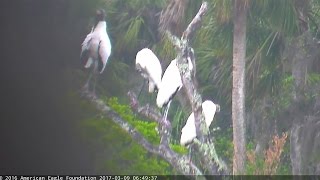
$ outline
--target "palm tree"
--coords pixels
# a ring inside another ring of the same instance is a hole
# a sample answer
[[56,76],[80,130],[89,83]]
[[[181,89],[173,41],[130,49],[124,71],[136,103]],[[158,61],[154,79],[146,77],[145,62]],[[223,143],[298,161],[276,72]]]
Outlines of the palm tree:
[[233,79],[232,102],[232,110],[233,132],[234,153],[233,164],[233,174],[243,174],[245,169],[245,159],[246,153],[245,146],[246,148],[245,133],[245,69],[246,47],[246,37],[247,15],[247,1],[235,0],[233,9],[234,13],[233,48]]

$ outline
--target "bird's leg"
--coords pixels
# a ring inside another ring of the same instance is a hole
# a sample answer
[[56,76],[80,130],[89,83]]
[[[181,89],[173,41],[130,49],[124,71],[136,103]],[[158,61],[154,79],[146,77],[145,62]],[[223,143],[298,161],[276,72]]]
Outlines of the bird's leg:
[[88,78],[86,81],[86,82],[79,91],[81,97],[85,96],[88,92],[89,94],[89,87],[91,76],[91,71]]
[[89,91],[89,87],[90,81],[92,74],[90,73],[88,78],[84,86],[83,85],[83,90],[88,91]]
[[146,83],[146,80],[144,80],[138,95],[137,99],[139,100],[139,98],[144,87]]
[[93,72],[94,73],[92,73],[94,77],[93,76],[94,80],[91,94],[93,96],[91,97],[96,97],[96,93],[95,88],[96,90],[96,85],[98,78],[98,73],[99,75],[98,68],[98,61],[95,61],[94,63]]
[[[188,149],[189,153],[188,155],[189,157],[189,162],[191,165],[192,159],[192,151],[191,147],[192,149],[191,144]],[[191,171],[191,173],[192,173],[192,172]]]
[[94,97],[96,97],[96,89],[95,91],[96,87],[96,84],[98,79],[98,75],[96,73],[94,77],[94,82],[93,86],[92,95]]
[[152,94],[150,95],[149,93],[148,99],[148,103],[152,102],[152,99],[155,97],[153,96],[157,94]]
[[90,82],[92,75],[92,71],[90,71],[88,78],[85,84],[82,88],[82,92],[89,92],[89,88]]
[[[147,80],[144,80],[138,95],[137,98],[138,102],[139,100],[139,98],[141,94],[143,88],[144,88],[146,81]],[[135,120],[137,116],[136,112],[134,115],[134,119],[132,120]]]
[[166,121],[167,117],[170,106],[172,100],[170,100],[167,105],[167,106],[165,110],[164,117]]

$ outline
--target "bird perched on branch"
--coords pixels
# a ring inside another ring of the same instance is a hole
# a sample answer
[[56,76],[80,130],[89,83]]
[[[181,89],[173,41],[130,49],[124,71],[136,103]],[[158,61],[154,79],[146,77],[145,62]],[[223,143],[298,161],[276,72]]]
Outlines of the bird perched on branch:
[[[162,72],[162,68],[159,60],[155,54],[149,49],[148,48],[144,48],[137,53],[136,58],[136,68],[147,81],[148,79],[149,87],[149,93],[151,93],[155,91],[155,89],[159,89],[161,82]],[[142,87],[138,96],[138,98],[140,94],[143,87],[144,87],[145,81]]]
[[94,81],[93,88],[91,93],[95,96],[95,87],[97,79],[98,74],[101,74],[104,70],[107,62],[111,53],[111,45],[109,37],[106,29],[107,27],[105,19],[106,15],[104,9],[100,9],[96,11],[95,24],[90,33],[86,37],[82,44],[82,49],[81,53],[80,58],[85,68],[92,68],[87,81],[83,88],[85,91],[89,91],[90,85],[90,81],[93,75]]
[[[191,143],[196,136],[196,131],[195,122],[194,113],[190,113],[192,114],[189,116],[185,125],[182,129],[181,135],[180,142],[181,145],[185,146],[189,143]],[[207,100],[202,103],[202,112],[204,116],[207,127],[209,128],[209,127],[213,120],[214,116],[216,112],[220,112],[220,107],[218,104],[214,104],[212,101],[208,100]]]
[[177,66],[177,62],[176,59],[173,59],[165,71],[162,78],[160,87],[157,96],[156,102],[158,107],[161,108],[166,105],[166,109],[164,115],[165,120],[167,117],[168,111],[170,107],[171,102],[176,93],[181,89],[183,85],[182,82],[179,70]]

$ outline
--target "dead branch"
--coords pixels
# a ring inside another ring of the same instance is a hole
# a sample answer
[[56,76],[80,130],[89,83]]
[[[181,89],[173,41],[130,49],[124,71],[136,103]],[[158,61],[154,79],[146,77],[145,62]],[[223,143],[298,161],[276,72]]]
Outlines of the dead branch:
[[195,117],[195,124],[197,137],[200,141],[196,140],[194,144],[199,153],[202,162],[210,174],[227,174],[227,167],[223,161],[219,159],[217,155],[215,150],[214,145],[210,140],[208,136],[209,129],[206,126],[203,114],[202,113],[202,99],[200,94],[197,89],[197,83],[194,75],[195,73],[195,68],[190,69],[188,63],[191,59],[192,64],[195,65],[195,58],[193,49],[189,45],[189,40],[195,32],[200,26],[202,18],[207,10],[207,3],[203,2],[197,14],[188,26],[180,39],[168,32],[167,31],[167,35],[178,51],[177,56],[177,63],[183,83],[185,92],[190,103]]
[[203,116],[202,115],[202,106],[201,108],[202,101],[201,96],[198,92],[193,81],[191,74],[191,70],[188,65],[188,58],[194,58],[194,56],[190,56],[194,51],[190,52],[190,48],[188,48],[189,44],[188,43],[188,34],[190,34],[197,29],[193,26],[200,23],[201,18],[199,18],[200,15],[204,15],[205,11],[207,10],[206,6],[208,5],[205,1],[201,7],[199,11],[195,17],[188,26],[187,30],[183,34],[183,38],[179,39],[170,33],[167,33],[168,37],[177,48],[178,51],[177,56],[177,65],[179,69],[182,79],[185,91],[192,108],[193,113],[194,111],[195,120],[196,132],[199,139],[203,142],[205,138],[201,130],[200,124],[204,129],[206,129]]
[[202,22],[202,17],[203,17],[207,10],[207,2],[203,2],[198,12],[191,22],[188,26],[186,30],[183,32],[181,40],[184,40],[191,39],[193,34],[200,26],[201,20]]

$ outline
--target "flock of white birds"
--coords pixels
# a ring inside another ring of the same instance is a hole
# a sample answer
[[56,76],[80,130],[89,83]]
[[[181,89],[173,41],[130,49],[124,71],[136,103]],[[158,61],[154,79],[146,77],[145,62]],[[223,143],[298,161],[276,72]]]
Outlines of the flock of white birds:
[[[160,108],[166,107],[164,115],[164,118],[167,118],[168,113],[171,101],[177,92],[182,88],[183,84],[177,64],[176,59],[172,60],[162,76],[162,69],[160,61],[154,53],[149,48],[144,48],[137,53],[136,58],[136,68],[147,81],[149,84],[148,92],[153,93],[157,88],[158,92],[156,102],[157,106]],[[105,19],[105,12],[102,8],[96,12],[95,24],[90,33],[86,37],[82,44],[82,49],[80,57],[86,69],[92,67],[92,70],[84,87],[84,90],[89,91],[91,77],[94,76],[94,83],[92,93],[95,94],[95,87],[97,75],[102,73],[104,70],[109,57],[111,53],[111,45],[109,37],[106,30],[107,27]],[[185,146],[189,143],[191,143],[196,136],[195,122],[193,113],[191,113],[185,125],[182,129],[181,134],[180,144]],[[204,115],[206,124],[208,128],[213,120],[216,111],[220,111],[220,107],[209,100],[207,100],[202,103],[203,116]],[[193,68],[191,62],[189,62],[189,68]]]
[[[144,48],[137,53],[136,58],[136,68],[141,74],[149,83],[149,91],[150,93],[154,92],[154,87],[157,87],[158,91],[156,103],[159,108],[166,106],[164,117],[165,118],[167,117],[168,111],[172,100],[176,93],[181,89],[183,85],[179,70],[177,66],[176,59],[172,60],[162,76],[162,70],[160,62],[156,55],[148,48]],[[185,125],[182,129],[181,133],[180,144],[185,146],[190,143],[191,143],[194,138],[196,138],[196,131],[195,124],[194,115],[195,114],[191,113]],[[202,111],[205,118],[205,121],[208,128],[213,120],[216,111],[220,112],[220,106],[215,104],[211,100],[207,100],[202,103]]]

